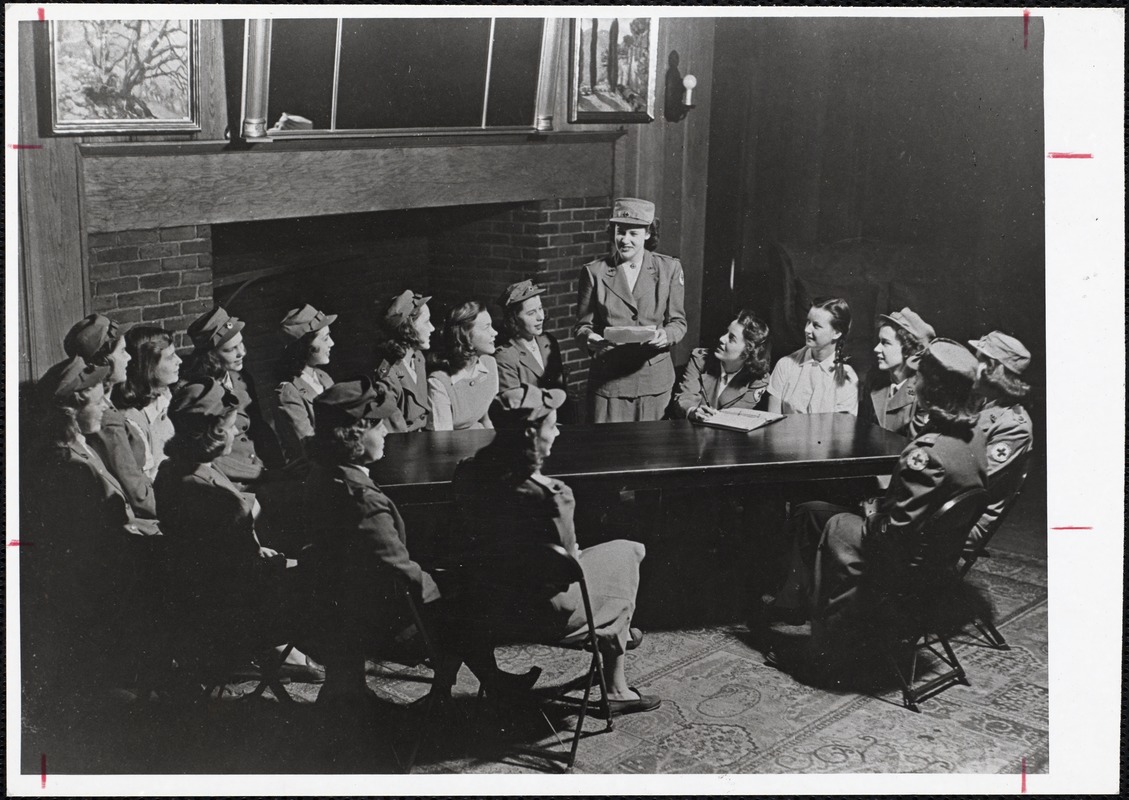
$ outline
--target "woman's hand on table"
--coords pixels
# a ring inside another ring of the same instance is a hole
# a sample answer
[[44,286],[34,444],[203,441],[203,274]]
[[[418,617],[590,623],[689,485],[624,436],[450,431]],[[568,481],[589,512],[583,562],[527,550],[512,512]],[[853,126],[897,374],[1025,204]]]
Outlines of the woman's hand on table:
[[691,421],[702,421],[708,419],[716,414],[716,410],[708,405],[703,404],[695,407],[689,412],[688,416]]

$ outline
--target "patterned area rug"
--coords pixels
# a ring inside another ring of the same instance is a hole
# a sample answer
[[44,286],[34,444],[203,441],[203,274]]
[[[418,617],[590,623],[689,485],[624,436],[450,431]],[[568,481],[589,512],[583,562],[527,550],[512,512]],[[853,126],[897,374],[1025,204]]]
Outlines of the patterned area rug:
[[[972,686],[956,686],[922,703],[920,715],[902,708],[900,694],[893,686],[865,694],[814,689],[765,664],[763,656],[746,643],[744,626],[730,624],[668,631],[648,631],[643,644],[628,657],[630,683],[664,698],[658,711],[616,718],[613,731],[601,719],[587,718],[574,771],[581,773],[1020,773],[1022,758],[1029,773],[1048,771],[1047,585],[1045,560],[998,552],[977,564],[971,578],[993,601],[995,622],[1012,647],[1007,652],[990,648],[969,628],[952,640]],[[380,699],[367,707],[328,713],[315,702],[318,686],[291,682],[287,690],[296,703],[283,705],[269,695],[255,702],[213,703],[187,712],[150,703],[86,718],[106,734],[92,738],[73,728],[63,741],[31,723],[25,724],[24,768],[36,772],[42,747],[55,747],[54,770],[61,772],[393,773],[407,756],[424,711],[410,704],[427,694],[430,671],[423,666],[370,662],[369,685]],[[541,773],[561,770],[557,761],[527,752],[532,746],[550,746],[557,754],[567,751],[549,725],[561,729],[575,722],[574,711],[551,703],[544,717],[535,705],[503,708],[477,698],[477,681],[463,669],[451,704],[437,710],[422,742],[414,771],[421,773]],[[586,669],[588,655],[542,647],[511,647],[498,652],[504,669],[522,672],[534,663],[544,668],[537,687],[560,686]]]

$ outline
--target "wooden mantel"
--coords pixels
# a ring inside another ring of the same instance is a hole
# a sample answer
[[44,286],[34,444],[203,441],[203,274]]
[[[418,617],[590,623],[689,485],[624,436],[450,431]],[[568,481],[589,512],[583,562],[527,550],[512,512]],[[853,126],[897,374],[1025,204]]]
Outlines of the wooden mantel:
[[83,224],[88,233],[364,212],[612,194],[614,170],[614,144],[620,131],[581,133],[467,135],[320,141],[278,141],[234,150],[222,142],[81,145],[79,161]]

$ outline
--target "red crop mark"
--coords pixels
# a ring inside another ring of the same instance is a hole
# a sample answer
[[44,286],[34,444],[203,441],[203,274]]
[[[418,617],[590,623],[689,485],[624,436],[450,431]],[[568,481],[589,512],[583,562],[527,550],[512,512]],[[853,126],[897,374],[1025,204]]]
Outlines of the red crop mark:
[[42,149],[42,145],[11,144],[10,144],[9,147],[15,150],[37,150]]
[[47,757],[45,753],[41,753],[41,788],[45,789],[47,777]]
[[34,546],[34,542],[24,542],[18,539],[12,539],[8,544],[9,547],[21,547]]
[[39,6],[38,11],[38,17],[39,21],[45,21],[45,8]]
[[1053,151],[1048,153],[1048,158],[1057,159],[1092,159],[1093,155],[1089,153],[1057,152]]
[[1092,526],[1055,526],[1050,529],[1053,530],[1093,530]]
[[1031,13],[1029,9],[1024,9],[1023,14],[1023,47],[1026,51],[1028,47],[1028,38],[1030,14]]
[[1021,760],[1021,793],[1026,793],[1026,777],[1027,779],[1026,770],[1026,760],[1024,756]]

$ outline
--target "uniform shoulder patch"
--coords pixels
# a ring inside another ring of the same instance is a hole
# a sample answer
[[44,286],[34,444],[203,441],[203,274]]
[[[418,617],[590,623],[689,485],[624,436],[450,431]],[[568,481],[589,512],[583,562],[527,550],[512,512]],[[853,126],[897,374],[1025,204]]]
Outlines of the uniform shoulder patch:
[[1012,452],[1010,445],[1006,442],[999,442],[988,447],[988,456],[994,461],[998,463],[1006,462],[1011,456]]
[[679,271],[678,276],[679,283],[684,286],[685,282],[684,277],[684,273],[681,271]]
[[916,448],[907,457],[906,463],[909,468],[918,471],[922,470],[929,464],[929,457],[925,450],[921,448]]
[[935,433],[926,433],[928,434],[923,434],[917,437],[916,442],[923,445],[933,446],[939,438],[939,434]]

